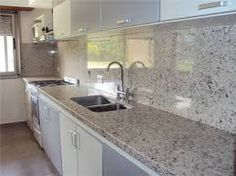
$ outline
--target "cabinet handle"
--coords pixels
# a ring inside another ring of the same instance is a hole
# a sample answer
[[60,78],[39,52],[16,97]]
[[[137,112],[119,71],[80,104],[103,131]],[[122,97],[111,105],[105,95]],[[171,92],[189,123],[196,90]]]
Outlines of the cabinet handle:
[[83,32],[87,32],[89,30],[86,28],[81,28],[77,30],[82,33]]
[[221,7],[228,6],[228,1],[216,1],[218,2],[213,2],[207,3],[199,4],[198,9],[200,10],[212,8]]
[[74,139],[73,135],[74,131],[70,131],[71,143],[72,146],[74,146]]
[[80,149],[80,136],[76,131],[74,134],[75,147],[78,149]]
[[125,19],[117,20],[116,23],[117,25],[126,24],[131,22],[132,21],[128,18],[123,18]]
[[78,133],[74,131],[70,131],[71,143],[71,145],[75,147],[77,149],[81,148],[80,147],[80,141],[79,138],[80,140],[79,135]]

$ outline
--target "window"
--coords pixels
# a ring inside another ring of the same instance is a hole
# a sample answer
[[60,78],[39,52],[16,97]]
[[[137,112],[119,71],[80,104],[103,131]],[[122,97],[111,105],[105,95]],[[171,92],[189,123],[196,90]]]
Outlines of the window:
[[15,26],[15,15],[13,14],[4,14],[0,13],[0,76],[13,76],[17,75],[17,68],[16,49],[15,40],[16,36],[15,33],[16,33],[14,28]]

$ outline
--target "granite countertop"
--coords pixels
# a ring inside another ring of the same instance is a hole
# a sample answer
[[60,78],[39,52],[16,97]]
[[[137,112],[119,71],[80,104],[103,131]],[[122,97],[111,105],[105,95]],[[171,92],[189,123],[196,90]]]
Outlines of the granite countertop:
[[111,142],[115,144],[127,153],[158,173],[162,176],[234,176],[235,135],[210,127],[206,125],[183,118],[145,105],[137,104],[131,109],[110,112],[96,113],[92,112],[69,99],[78,96],[85,96],[94,94],[93,89],[83,86],[78,87],[70,86],[56,86],[52,87],[46,87],[40,88],[40,92],[46,95],[64,109]]

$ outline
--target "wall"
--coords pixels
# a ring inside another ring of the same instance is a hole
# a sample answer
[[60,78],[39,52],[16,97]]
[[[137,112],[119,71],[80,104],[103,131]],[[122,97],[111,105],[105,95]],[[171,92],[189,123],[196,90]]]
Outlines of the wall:
[[[47,14],[51,13],[51,10],[37,9],[31,12],[20,12],[21,32],[21,72],[22,72],[21,76],[25,77],[32,76],[50,76],[56,74],[56,63],[53,52],[56,46],[55,44],[51,44],[47,43],[36,44],[32,43],[32,28],[33,20],[37,17],[41,15],[42,13]],[[24,85],[22,79],[10,79],[0,80],[0,124],[7,123],[17,122],[26,120],[25,108]]]
[[22,79],[2,79],[4,80],[0,80],[0,124],[2,124],[16,122],[26,121],[26,115],[24,91],[24,84]]
[[[228,19],[221,19],[219,23],[211,23],[212,21],[202,23],[202,20],[191,22],[195,25],[187,25],[182,28],[180,23],[158,26],[151,30],[142,30],[142,29],[126,33],[117,34],[109,37],[111,41],[113,37],[119,37],[125,41],[124,58],[126,81],[126,87],[132,88],[135,92],[135,97],[138,102],[193,120],[230,132],[236,133],[236,60],[235,56],[236,52],[236,25],[235,21],[228,23]],[[77,65],[67,70],[66,74],[84,76],[75,74],[81,70],[86,73],[85,61],[91,60],[89,53],[81,55],[81,52],[86,53],[86,51],[81,51],[87,47],[86,40],[79,48],[75,47],[65,47],[70,46],[71,42],[59,46],[59,52],[66,50],[63,55],[59,55],[61,63],[60,67],[63,71],[68,65]],[[106,82],[114,82],[119,83],[119,75],[116,68],[113,72],[107,72],[106,69],[90,69],[90,75],[86,74],[84,79],[87,82],[96,82],[96,75],[103,75]],[[135,60],[140,60],[146,64],[146,68],[129,68]],[[103,40],[103,36],[99,35],[94,35],[88,40],[97,40],[103,43],[107,38]],[[139,53],[138,48],[142,48],[145,41],[149,41],[150,46],[143,50],[146,54]],[[101,54],[100,61],[104,60],[100,50],[97,55]],[[71,57],[70,53],[74,53],[73,59],[67,59]],[[138,56],[143,57],[148,57],[148,61],[144,58],[137,58]],[[61,72],[62,76],[66,73]],[[102,88],[107,86],[99,86]]]

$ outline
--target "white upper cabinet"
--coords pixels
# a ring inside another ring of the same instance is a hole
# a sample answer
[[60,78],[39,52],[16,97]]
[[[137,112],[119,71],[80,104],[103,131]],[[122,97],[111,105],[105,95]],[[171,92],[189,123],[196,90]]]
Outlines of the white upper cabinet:
[[99,0],[86,1],[84,0],[66,0],[60,4],[53,9],[54,31],[54,35],[56,39],[62,39],[80,35],[92,32],[97,32],[100,28],[100,21],[99,8],[100,10],[99,4]]
[[184,18],[205,15],[215,14],[219,13],[226,12],[236,11],[236,0],[162,0],[161,3],[161,20],[168,20]]
[[129,26],[143,24],[154,23],[159,21],[159,0],[106,0],[101,0],[101,26],[102,30],[110,29]]
[[74,0],[73,3],[73,5],[71,7],[71,24],[72,36],[77,35],[79,35],[83,33],[87,33],[96,32],[100,30],[100,16],[99,9],[100,9],[98,0]]
[[70,2],[71,1],[67,0],[56,6],[53,10],[53,22],[54,38],[56,39],[60,39],[68,37],[71,35],[71,27],[70,6]]

